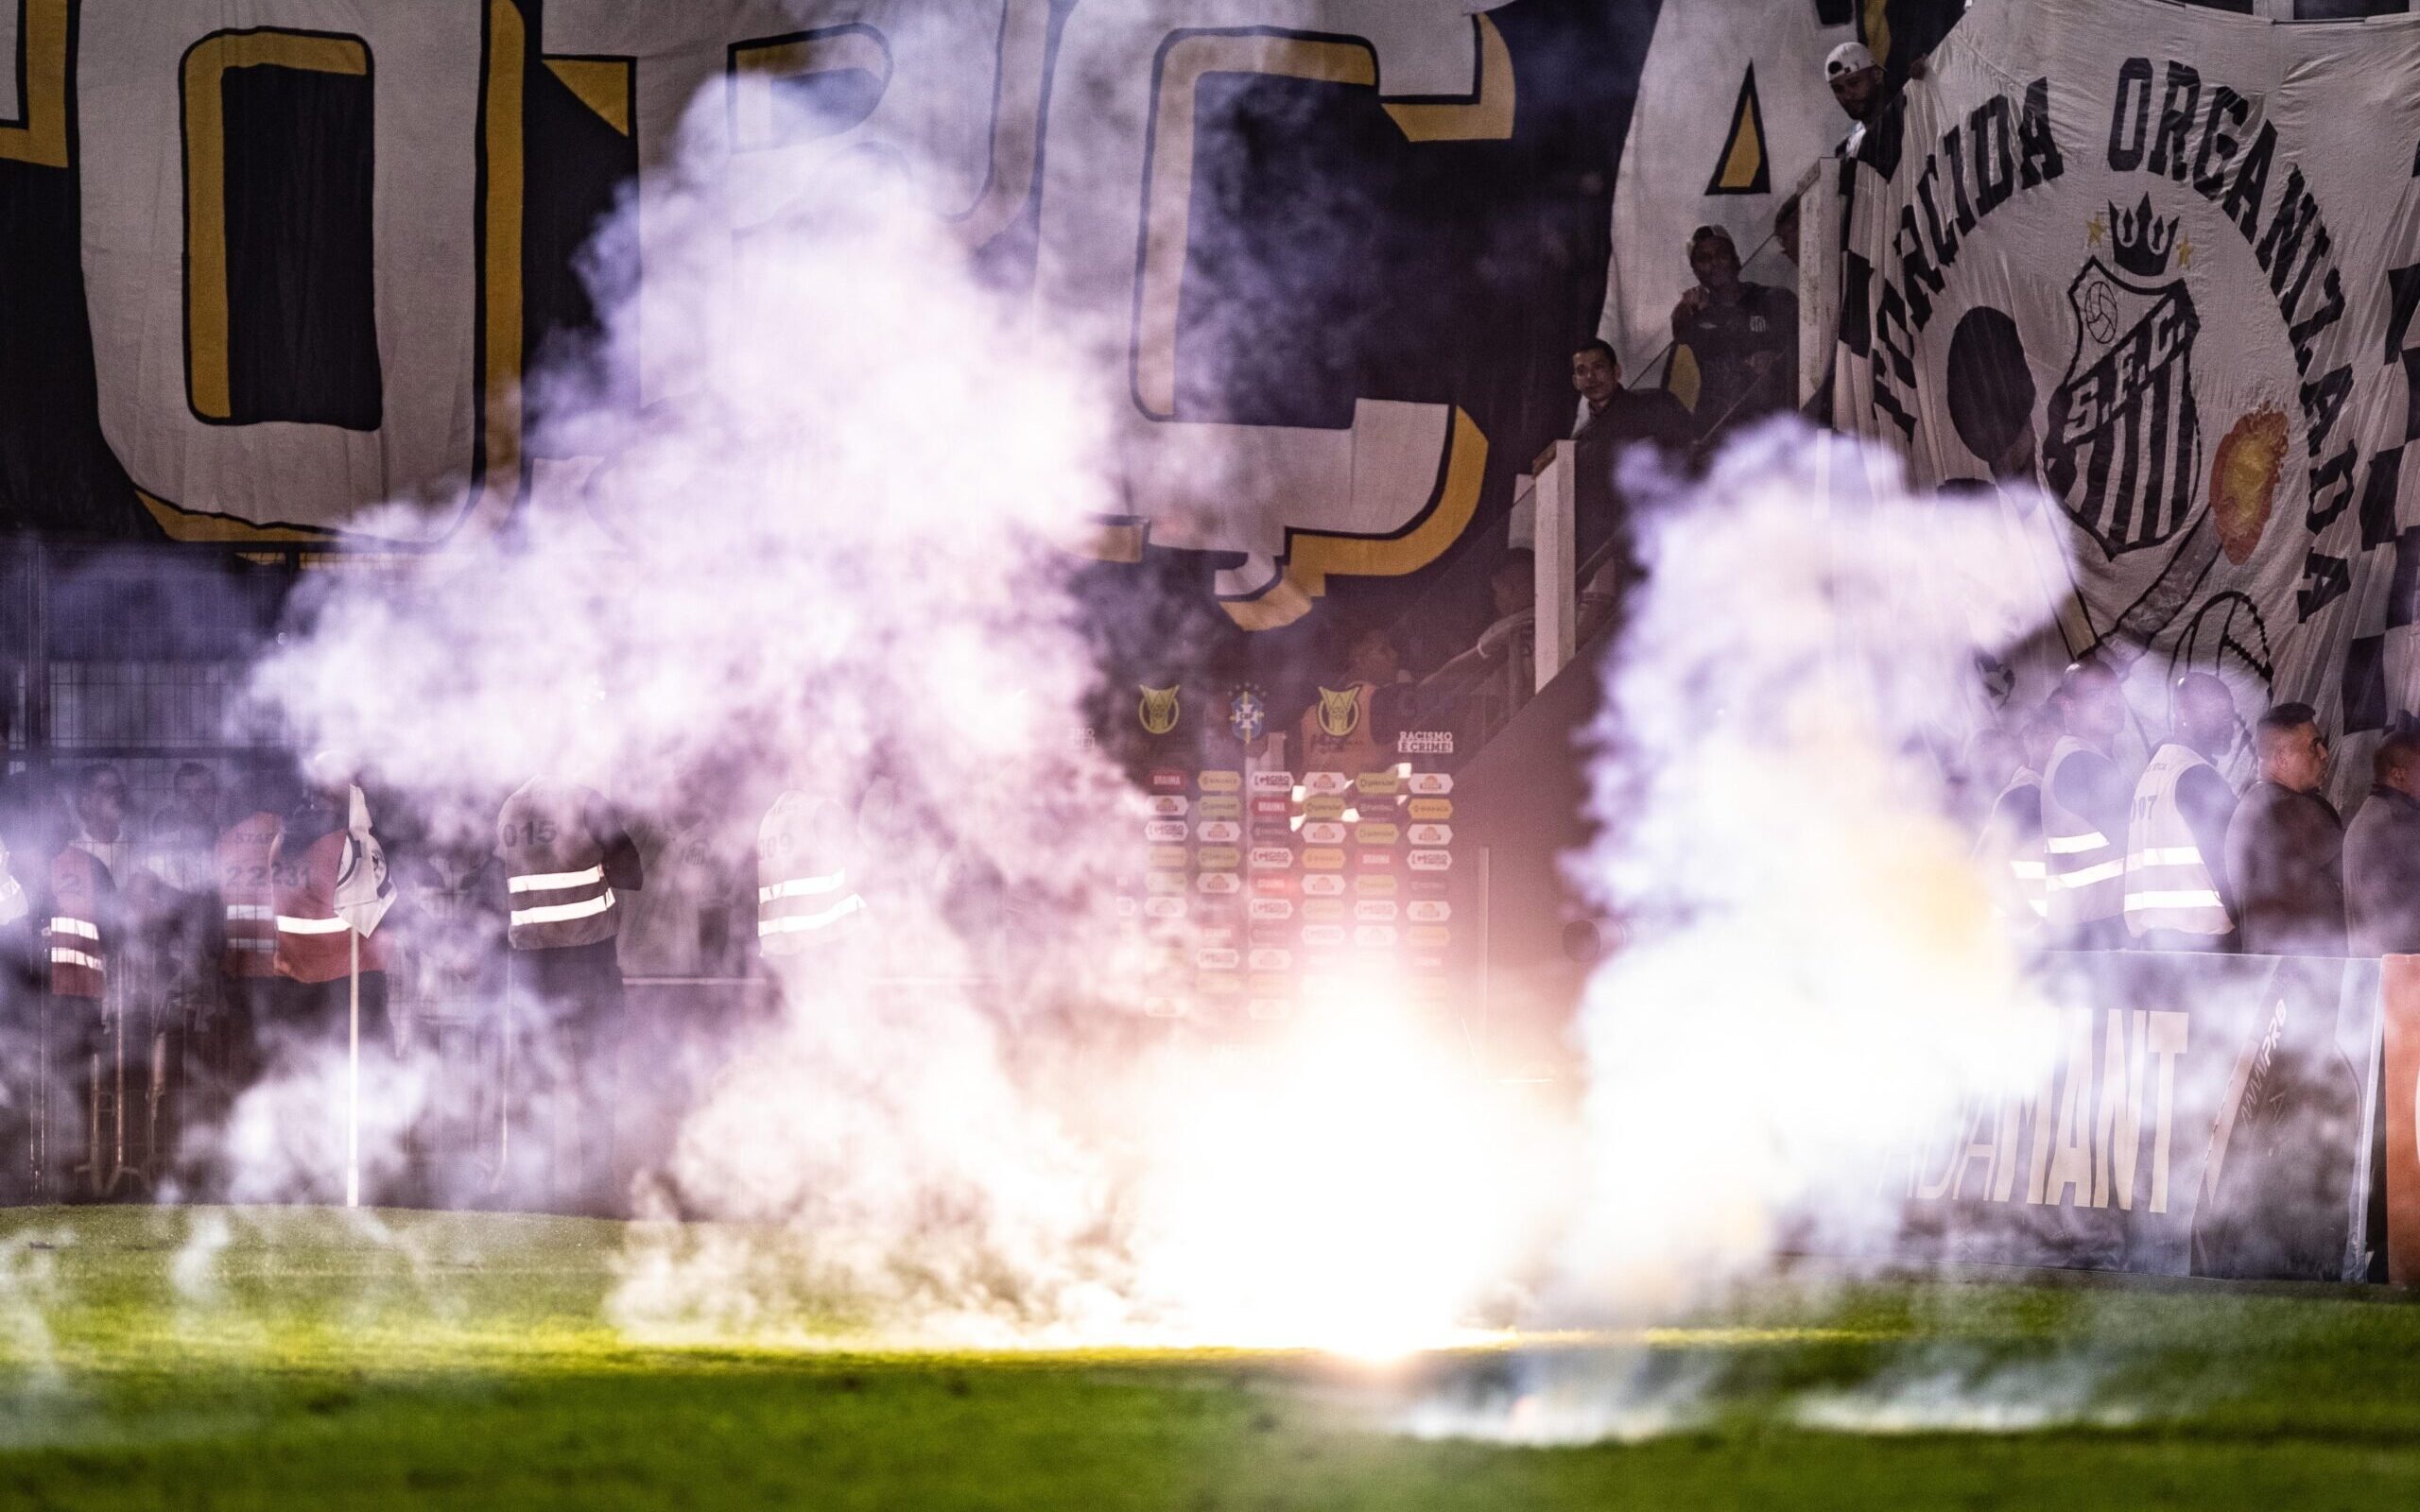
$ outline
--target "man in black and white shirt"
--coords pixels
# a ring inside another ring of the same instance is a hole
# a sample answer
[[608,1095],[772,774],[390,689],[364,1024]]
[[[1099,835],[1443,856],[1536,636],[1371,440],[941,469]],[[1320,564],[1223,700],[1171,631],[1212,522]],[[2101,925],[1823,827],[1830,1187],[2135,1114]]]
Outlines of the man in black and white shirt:
[[1685,353],[1696,371],[1695,426],[1702,448],[1733,428],[1771,413],[1794,407],[1799,318],[1796,297],[1790,290],[1742,281],[1740,257],[1728,231],[1710,225],[1698,228],[1688,243],[1688,260],[1698,283],[1678,301],[1671,318],[1676,370]]

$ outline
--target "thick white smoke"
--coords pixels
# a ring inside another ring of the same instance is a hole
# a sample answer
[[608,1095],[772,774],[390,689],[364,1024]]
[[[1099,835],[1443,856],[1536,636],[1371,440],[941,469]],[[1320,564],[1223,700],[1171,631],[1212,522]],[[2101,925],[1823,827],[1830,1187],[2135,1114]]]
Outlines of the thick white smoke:
[[[597,245],[605,335],[590,367],[559,378],[548,449],[601,458],[579,497],[407,575],[341,576],[260,684],[302,747],[345,752],[441,837],[484,849],[502,796],[539,772],[587,782],[636,815],[736,811],[743,830],[785,789],[856,812],[880,892],[880,925],[785,972],[779,1007],[736,1040],[643,1211],[746,1220],[743,1226],[636,1225],[616,1315],[650,1336],[821,1332],[900,1342],[1306,1344],[1381,1353],[1440,1341],[1469,1321],[1543,1323],[1669,1314],[1799,1244],[1872,1238],[1886,1210],[1887,1163],[1979,1086],[2026,1081],[2036,1064],[2019,966],[1991,919],[1926,739],[1962,705],[1978,621],[2022,628],[2029,607],[1997,592],[1996,516],[1832,484],[1851,455],[1781,432],[1732,455],[1646,542],[1651,578],[1612,676],[1595,778],[1605,839],[1578,864],[1589,893],[1632,918],[1632,942],[1592,983],[1579,1032],[1589,1084],[1579,1143],[1474,1074],[1478,1060],[1376,982],[1284,1033],[1228,1047],[1168,1035],[1128,1011],[1141,971],[1106,902],[1133,851],[1123,780],[1079,737],[1096,666],[1077,622],[1070,544],[1115,504],[1094,341],[991,289],[877,163],[728,174],[706,111],[690,152],[640,188],[651,322],[679,344],[646,354],[659,394],[635,415],[615,401],[639,370],[628,218]],[[332,1096],[321,1065],[254,1091],[234,1126]],[[372,1130],[400,1128],[415,1082],[379,1082]],[[277,1194],[287,1177],[255,1142],[247,1194]]]
[[[643,1180],[615,1315],[648,1337],[818,1334],[895,1342],[1320,1344],[1382,1353],[1441,1339],[1478,1306],[1508,1315],[1507,1278],[1536,1236],[1556,1164],[1432,1023],[1377,984],[1312,1022],[1230,1046],[1140,1019],[1144,962],[1111,909],[1111,878],[1140,856],[1136,795],[1081,735],[1097,665],[1077,624],[1072,544],[1115,504],[1087,332],[990,289],[882,164],[842,159],[793,176],[777,162],[726,173],[713,109],[695,113],[690,148],[597,243],[596,275],[607,330],[592,366],[558,380],[548,449],[601,457],[575,508],[540,509],[512,535],[400,576],[340,578],[260,682],[300,749],[333,749],[363,766],[441,840],[485,850],[501,797],[540,771],[585,781],[637,816],[718,810],[745,832],[784,789],[829,799],[858,816],[871,927],[782,967],[780,1004],[723,1047],[727,1060],[682,1127],[668,1168]],[[337,1095],[323,1058],[253,1090],[234,1117],[237,1190],[255,1198],[310,1189],[277,1133]],[[679,350],[646,353],[660,396],[634,418],[614,402],[638,373],[633,216],[646,222],[649,324],[678,309]],[[406,1075],[375,1080],[365,1166],[389,1170],[424,1085]]]
[[2048,1061],[2041,1012],[1975,866],[1944,776],[1941,735],[1962,716],[1977,649],[1998,649],[2031,627],[2032,599],[2006,572],[2006,519],[1994,505],[1910,498],[1887,462],[1794,428],[1773,428],[1727,452],[1705,483],[1651,523],[1643,545],[1649,574],[1634,621],[1606,669],[1608,700],[1597,727],[1594,792],[1601,836],[1572,873],[1603,908],[1629,919],[1629,943],[1593,976],[1581,1015],[1589,1173],[1566,1251],[1560,1301],[1582,1314],[1663,1315],[1765,1266],[1786,1246],[1853,1252],[1892,1237],[1907,1155],[1975,1091],[2019,1086]]

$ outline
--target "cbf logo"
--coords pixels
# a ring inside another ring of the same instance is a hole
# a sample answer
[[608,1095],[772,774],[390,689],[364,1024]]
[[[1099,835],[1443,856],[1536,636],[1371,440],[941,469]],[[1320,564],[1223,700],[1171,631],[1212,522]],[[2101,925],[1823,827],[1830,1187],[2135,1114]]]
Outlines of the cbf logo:
[[2071,517],[2112,558],[2166,541],[2184,525],[2197,499],[2201,440],[2189,363],[2199,319],[2183,278],[2160,284],[2177,243],[2177,220],[2156,218],[2147,195],[2134,213],[2109,208],[2107,227],[2116,271],[2092,255],[2068,289],[2076,325],[2076,346],[2065,377],[2049,400],[2045,475]]
[[1231,690],[1228,721],[1231,731],[1238,742],[1249,746],[1259,740],[1268,729],[1268,706],[1265,695],[1257,686],[1244,685]]

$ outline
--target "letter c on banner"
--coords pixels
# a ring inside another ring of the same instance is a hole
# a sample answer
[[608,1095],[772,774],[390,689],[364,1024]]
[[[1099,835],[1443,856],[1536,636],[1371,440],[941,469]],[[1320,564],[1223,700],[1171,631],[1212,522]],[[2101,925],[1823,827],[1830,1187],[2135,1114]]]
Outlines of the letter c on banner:
[[[1253,630],[1287,624],[1305,613],[1331,573],[1392,576],[1423,568],[1458,538],[1475,513],[1486,466],[1487,440],[1466,412],[1451,404],[1357,399],[1353,425],[1341,430],[1190,421],[1178,415],[1176,331],[1189,242],[1200,85],[1211,74],[1270,76],[1372,92],[1408,143],[1502,139],[1512,136],[1517,96],[1511,51],[1492,20],[1437,1],[1280,0],[1222,8],[1217,28],[1184,25],[1199,12],[1161,1],[1131,10],[1077,10],[1070,19],[1056,82],[1052,113],[1037,289],[1046,308],[1132,310],[1126,352],[1129,402],[1117,415],[1117,441],[1133,515],[1152,541],[1174,548],[1242,554],[1244,565],[1219,573],[1219,594],[1236,622]],[[1136,224],[1128,253],[1102,228]]]

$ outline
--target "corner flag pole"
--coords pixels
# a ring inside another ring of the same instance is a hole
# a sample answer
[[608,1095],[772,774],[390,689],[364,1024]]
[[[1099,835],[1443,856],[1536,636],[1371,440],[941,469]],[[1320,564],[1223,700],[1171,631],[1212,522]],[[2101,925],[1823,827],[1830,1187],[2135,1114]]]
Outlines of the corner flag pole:
[[360,932],[349,924],[347,930],[349,948],[349,1038],[346,1176],[345,1180],[345,1206],[350,1210],[359,1207],[359,1197],[360,967],[359,953]]

